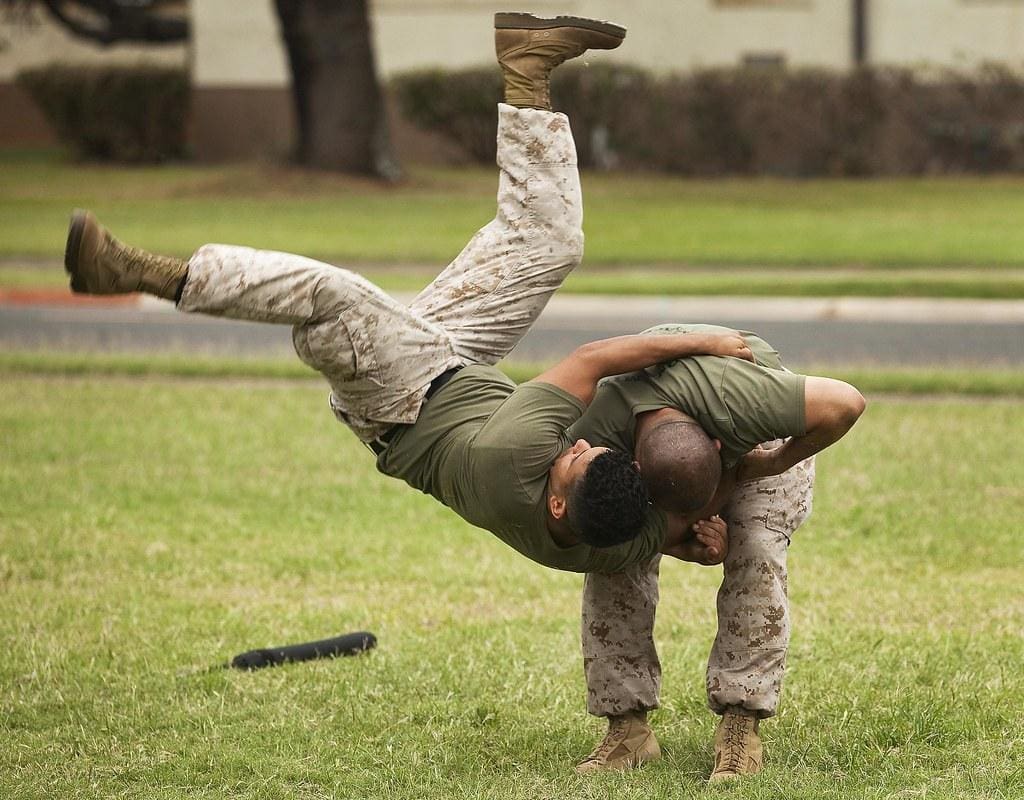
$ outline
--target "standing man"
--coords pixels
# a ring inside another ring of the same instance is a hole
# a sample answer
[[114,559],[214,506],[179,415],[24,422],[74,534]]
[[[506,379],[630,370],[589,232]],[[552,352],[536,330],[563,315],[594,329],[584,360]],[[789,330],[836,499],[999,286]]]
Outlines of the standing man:
[[[593,404],[571,431],[596,443],[634,450],[646,483],[667,527],[681,529],[719,513],[728,524],[728,549],[717,602],[718,632],[709,659],[707,677],[708,706],[721,717],[714,740],[712,783],[759,772],[763,759],[758,722],[777,713],[790,632],[787,593],[786,555],[791,535],[810,514],[814,474],[814,454],[843,437],[864,410],[864,398],[850,385],[831,379],[796,375],[783,369],[777,352],[754,334],[744,334],[757,363],[699,357],[681,360],[603,381]],[[584,587],[582,637],[589,712],[609,719],[607,736],[577,768],[581,773],[634,767],[661,756],[656,738],[647,721],[647,712],[659,706],[661,669],[653,638],[660,555],[620,572],[587,574]],[[646,333],[712,332],[714,326],[678,325],[654,328]],[[717,564],[716,553],[689,559]]]
[[329,380],[331,410],[375,453],[379,470],[437,498],[472,524],[487,529],[528,558],[561,570],[614,572],[650,559],[663,545],[657,529],[641,530],[647,498],[631,455],[568,439],[566,429],[584,412],[601,377],[642,368],[666,359],[702,353],[752,357],[737,333],[621,337],[584,346],[537,379],[518,387],[493,366],[516,345],[582,255],[582,205],[575,149],[567,118],[550,110],[550,70],[591,48],[613,49],[623,41],[625,29],[609,23],[573,17],[547,19],[516,13],[495,16],[496,51],[505,80],[505,101],[498,109],[498,208],[496,218],[477,233],[462,252],[407,308],[357,274],[295,255],[216,244],[201,246],[188,261],[151,254],[120,243],[87,212],[75,213],[68,236],[65,262],[73,291],[100,294],[142,291],[175,301],[180,311],[291,325],[297,355]]

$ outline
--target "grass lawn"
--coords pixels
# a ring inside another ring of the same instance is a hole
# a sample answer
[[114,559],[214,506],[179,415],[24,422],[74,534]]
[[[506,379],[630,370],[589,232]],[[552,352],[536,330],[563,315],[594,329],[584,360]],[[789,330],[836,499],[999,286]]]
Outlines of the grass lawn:
[[[587,173],[584,177],[587,242],[586,266],[566,284],[569,291],[612,293],[886,295],[1024,297],[1024,179],[1011,177],[868,181],[684,180],[665,176]],[[66,163],[54,154],[0,153],[0,286],[62,280],[58,274],[23,269],[22,260],[59,261],[68,213],[75,206],[91,207],[125,240],[164,253],[186,255],[202,242],[222,241],[290,251],[364,268],[390,289],[416,288],[459,251],[474,231],[492,217],[496,177],[492,169],[413,169],[406,184],[389,188],[364,180],[259,165],[116,168]],[[375,272],[376,264],[413,266]]]
[[[0,629],[7,651],[0,665],[0,797],[599,798],[726,796],[733,798],[1019,798],[1024,776],[1020,713],[1024,691],[1019,521],[1024,513],[1024,404],[1016,400],[876,399],[851,436],[820,459],[815,515],[794,540],[791,577],[795,632],[782,714],[764,727],[770,762],[763,776],[736,787],[705,789],[713,719],[704,708],[703,667],[713,634],[716,570],[675,563],[664,565],[658,634],[666,677],[664,706],[654,717],[666,759],[638,773],[582,779],[570,770],[601,733],[600,722],[586,719],[578,642],[579,577],[540,569],[427,498],[374,473],[371,459],[330,415],[322,386],[289,382],[43,376],[6,373],[0,384]],[[370,656],[245,674],[208,668],[243,650],[367,628],[379,634],[380,648]]]
[[[115,353],[111,354],[16,350],[0,353],[0,375],[79,376],[202,378],[294,380],[306,379],[323,386],[321,376],[294,358],[222,358],[196,355],[186,356],[159,353],[135,354]],[[984,397],[1024,397],[1024,372],[1014,369],[904,368],[843,368],[810,366],[803,371],[809,374],[820,374],[848,381],[864,392],[910,395],[953,394]],[[549,366],[510,360],[502,363],[502,368],[517,382],[528,381]]]

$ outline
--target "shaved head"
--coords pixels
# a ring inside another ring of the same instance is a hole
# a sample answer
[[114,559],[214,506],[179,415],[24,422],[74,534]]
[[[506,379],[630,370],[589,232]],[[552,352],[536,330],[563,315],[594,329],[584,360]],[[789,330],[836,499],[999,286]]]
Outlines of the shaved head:
[[720,480],[722,471],[720,456],[713,440],[694,422],[674,420],[656,425],[643,436],[637,447],[636,457],[645,483],[654,504],[665,511],[686,513],[700,509],[710,501]]

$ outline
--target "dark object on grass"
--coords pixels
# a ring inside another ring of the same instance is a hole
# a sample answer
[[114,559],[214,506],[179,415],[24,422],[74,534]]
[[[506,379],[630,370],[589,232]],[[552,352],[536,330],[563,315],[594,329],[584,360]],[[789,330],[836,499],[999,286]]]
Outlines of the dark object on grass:
[[361,631],[327,639],[299,644],[253,650],[235,656],[229,664],[233,668],[251,670],[293,662],[305,661],[320,658],[355,655],[375,647],[377,643],[376,637],[370,632]]

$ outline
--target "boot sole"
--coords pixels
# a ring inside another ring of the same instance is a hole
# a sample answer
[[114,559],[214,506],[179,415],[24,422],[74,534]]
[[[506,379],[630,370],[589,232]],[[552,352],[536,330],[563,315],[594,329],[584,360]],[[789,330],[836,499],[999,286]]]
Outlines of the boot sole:
[[87,221],[86,211],[74,210],[69,228],[64,257],[65,270],[71,278],[71,288],[73,292],[82,293],[87,291],[77,272],[78,267],[81,243]]
[[599,32],[623,40],[627,32],[625,27],[609,22],[573,16],[559,16],[551,18],[542,18],[526,13],[520,13],[501,12],[495,14],[494,25],[495,29],[516,29],[539,30],[566,27],[579,28]]

